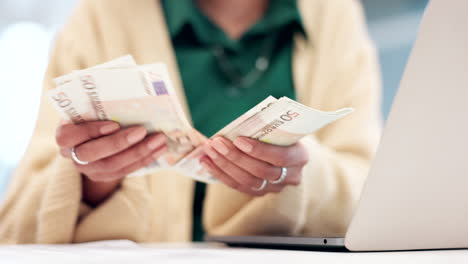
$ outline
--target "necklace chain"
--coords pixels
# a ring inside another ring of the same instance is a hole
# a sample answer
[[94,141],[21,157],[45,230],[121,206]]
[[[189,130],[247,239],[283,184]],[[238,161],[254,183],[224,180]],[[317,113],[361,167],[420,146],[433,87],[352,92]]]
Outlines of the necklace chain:
[[223,73],[229,80],[230,84],[227,88],[227,92],[229,96],[236,97],[240,95],[248,88],[261,78],[264,73],[266,72],[270,65],[275,42],[276,42],[276,39],[272,41],[271,39],[267,38],[264,42],[260,50],[260,53],[255,62],[251,70],[245,74],[242,74],[233,64],[228,57],[226,53],[224,48],[219,45],[215,45],[212,49],[217,63],[220,69]]

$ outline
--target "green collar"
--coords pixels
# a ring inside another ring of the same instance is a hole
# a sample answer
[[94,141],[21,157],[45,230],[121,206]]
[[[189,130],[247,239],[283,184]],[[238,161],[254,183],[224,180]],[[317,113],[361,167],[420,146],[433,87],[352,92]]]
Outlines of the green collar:
[[[198,39],[203,43],[209,43],[215,41],[220,38],[228,38],[222,36],[218,27],[213,24],[208,17],[203,14],[196,5],[195,0],[162,0],[163,6],[170,35],[174,40],[186,25],[190,25]],[[297,26],[295,29],[305,35],[301,17],[295,0],[270,0],[270,4],[264,17],[248,30],[241,39],[253,35],[266,34],[280,29],[293,24]],[[223,42],[227,40],[225,39],[220,41]]]
[[166,20],[170,35],[173,38],[179,34],[182,29],[185,25],[190,23],[192,19],[196,18],[198,11],[197,7],[193,0],[163,0],[162,3],[164,9],[165,17],[166,15]]

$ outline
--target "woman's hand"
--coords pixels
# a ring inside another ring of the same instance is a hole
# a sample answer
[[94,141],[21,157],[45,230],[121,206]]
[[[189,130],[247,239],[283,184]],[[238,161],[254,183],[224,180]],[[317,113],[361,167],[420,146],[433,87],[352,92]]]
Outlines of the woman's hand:
[[102,200],[112,192],[126,175],[150,164],[159,158],[167,149],[165,143],[166,139],[164,135],[160,133],[147,136],[147,132],[144,127],[138,126],[121,129],[117,123],[109,121],[96,121],[94,122],[87,122],[80,124],[63,124],[58,127],[56,135],[56,139],[57,143],[60,147],[60,152],[64,157],[71,158],[71,149],[74,148],[76,156],[80,160],[89,164],[83,165],[74,162],[76,169],[85,177],[84,186],[84,197],[93,204]]
[[[218,137],[210,140],[204,145],[204,150],[207,155],[200,159],[201,164],[215,177],[232,188],[251,195],[260,196],[272,192],[279,193],[288,185],[299,185],[301,181],[303,167],[308,162],[308,154],[304,146],[300,143],[285,147],[268,144],[252,139],[244,137],[239,137],[232,142],[222,137]],[[283,168],[287,168],[287,172],[286,176],[282,182],[275,184],[273,182],[278,180],[282,174]],[[258,190],[264,183],[268,183],[262,190]]]

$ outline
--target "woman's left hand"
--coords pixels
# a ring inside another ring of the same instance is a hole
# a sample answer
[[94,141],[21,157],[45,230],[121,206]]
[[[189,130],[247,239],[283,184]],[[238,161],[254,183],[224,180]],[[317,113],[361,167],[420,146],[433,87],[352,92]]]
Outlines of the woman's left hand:
[[[206,142],[204,146],[204,150],[207,156],[203,156],[200,160],[201,164],[215,177],[230,187],[247,194],[255,196],[261,196],[271,192],[277,193],[282,191],[288,185],[299,185],[302,177],[302,170],[304,166],[308,161],[308,153],[304,146],[300,143],[285,147],[281,146],[276,146],[245,137],[238,137],[232,142],[224,137],[217,137]],[[281,181],[277,183],[274,181]]]

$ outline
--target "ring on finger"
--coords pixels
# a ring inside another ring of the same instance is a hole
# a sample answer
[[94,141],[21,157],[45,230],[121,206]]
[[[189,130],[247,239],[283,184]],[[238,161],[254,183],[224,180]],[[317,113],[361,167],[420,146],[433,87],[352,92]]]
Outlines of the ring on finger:
[[80,165],[88,165],[89,163],[90,162],[80,160],[77,155],[75,149],[75,147],[71,148],[71,157],[73,161]]
[[257,188],[253,187],[252,190],[257,191],[261,191],[265,189],[268,183],[268,182],[267,180],[263,180],[262,185],[261,183],[260,187]]
[[286,167],[282,167],[281,169],[281,173],[278,179],[272,181],[268,181],[272,184],[279,184],[281,183],[286,179],[288,171]]

